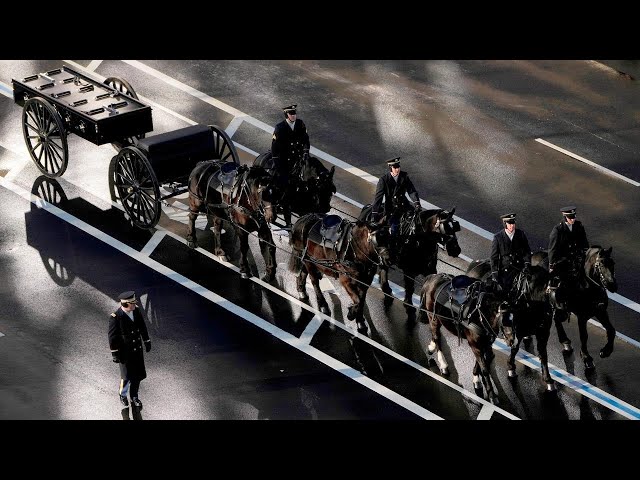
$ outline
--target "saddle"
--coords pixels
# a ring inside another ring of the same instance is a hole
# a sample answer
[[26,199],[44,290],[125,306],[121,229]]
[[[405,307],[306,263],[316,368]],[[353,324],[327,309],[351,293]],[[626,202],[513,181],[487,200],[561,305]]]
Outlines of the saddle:
[[441,306],[447,308],[451,313],[453,318],[460,322],[464,322],[468,327],[471,314],[477,305],[479,298],[479,288],[482,282],[476,279],[463,275],[458,275],[442,285],[436,295],[436,303]]
[[212,177],[211,182],[216,186],[216,190],[223,194],[226,192],[229,196],[230,195],[240,172],[239,165],[234,162],[224,162],[219,169]]
[[349,230],[350,223],[346,221],[337,215],[316,214],[321,219],[316,222],[309,232],[309,240],[321,246],[326,250],[328,248],[337,252],[341,251]]

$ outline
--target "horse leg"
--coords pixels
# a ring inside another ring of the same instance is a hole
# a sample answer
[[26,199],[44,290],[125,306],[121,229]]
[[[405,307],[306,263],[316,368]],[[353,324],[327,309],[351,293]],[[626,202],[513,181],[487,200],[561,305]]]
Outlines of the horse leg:
[[441,322],[433,313],[427,313],[431,329],[432,339],[428,346],[427,350],[430,355],[436,354],[437,361],[440,371],[443,376],[448,376],[449,372],[448,365],[444,356],[441,350],[441,336],[440,332],[441,328]]
[[595,368],[593,361],[593,359],[590,355],[587,348],[587,342],[588,338],[587,325],[588,316],[582,314],[578,316],[578,325],[581,343],[580,354],[585,366],[585,369],[589,370]]
[[225,252],[222,248],[221,243],[221,239],[222,219],[216,216],[213,220],[212,224],[212,230],[214,237],[214,254],[218,256],[222,261],[228,262],[229,260]]
[[364,318],[364,311],[366,295],[368,288],[361,285],[358,289],[358,302],[356,310],[356,323],[358,331],[362,333],[366,332],[368,328]]
[[379,280],[381,287],[381,289],[385,295],[384,300],[384,306],[387,307],[391,306],[394,298],[389,284],[388,277],[388,269],[385,267],[380,267],[378,272],[379,276]]
[[261,279],[266,282],[270,282],[275,279],[276,267],[276,246],[274,245],[272,236],[269,228],[267,224],[262,224],[259,231],[259,243],[262,255],[265,262],[265,273]]
[[550,324],[545,320],[542,325],[539,326],[536,332],[536,339],[541,368],[542,377],[546,385],[547,391],[555,391],[556,387],[555,383],[551,377],[548,365],[548,356],[547,347],[550,334]]
[[317,301],[318,308],[322,313],[326,315],[330,315],[330,311],[327,302],[322,293],[319,283],[321,276],[320,272],[315,267],[311,267],[308,269],[309,277],[314,289]]
[[240,240],[240,251],[241,255],[240,266],[240,270],[241,278],[246,279],[250,278],[251,276],[247,255],[249,250],[248,234],[245,229],[238,227],[236,230]]
[[607,334],[607,341],[604,347],[600,350],[599,354],[601,358],[606,358],[610,356],[613,350],[614,346],[614,342],[616,335],[616,331],[611,322],[607,311],[603,310],[598,312],[595,317],[602,325],[605,329]]
[[308,271],[305,263],[303,261],[300,270],[300,272],[296,280],[297,290],[299,299],[304,301],[308,301],[308,295],[306,292],[306,280],[308,275]]
[[521,338],[517,337],[515,342],[511,348],[510,355],[509,359],[507,363],[508,367],[508,378],[516,378],[517,376],[515,359],[520,346],[520,339]]
[[190,248],[197,248],[198,245],[196,232],[195,225],[196,220],[198,216],[198,212],[196,209],[195,211],[190,209],[188,216],[187,229],[187,233],[186,237],[187,243]]
[[[562,344],[563,348],[563,353],[571,353],[573,350],[570,339],[569,339],[563,326],[562,321],[558,316],[556,308],[554,309],[553,316],[553,320],[555,324],[558,336],[558,341]],[[570,316],[570,312],[566,312],[569,314]]]
[[415,281],[413,276],[404,275],[405,296],[404,299],[404,307],[408,317],[409,322],[415,321],[416,317],[416,310],[413,304],[413,296],[415,289]]
[[[490,360],[486,362],[479,343],[484,341],[484,339],[479,339],[476,343],[471,338],[469,344],[472,345],[472,349],[476,358],[476,366],[474,366],[474,388],[475,384],[477,368],[478,367],[481,378],[489,400],[495,405],[499,404],[499,400],[497,395],[494,390],[490,374]],[[489,350],[492,345],[488,345]]]

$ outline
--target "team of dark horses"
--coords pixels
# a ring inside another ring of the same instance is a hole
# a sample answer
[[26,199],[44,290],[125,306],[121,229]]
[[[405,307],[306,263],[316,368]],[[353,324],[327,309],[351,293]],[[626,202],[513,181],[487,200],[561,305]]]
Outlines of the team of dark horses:
[[[489,400],[499,403],[490,376],[494,340],[501,336],[511,351],[508,363],[508,377],[516,378],[515,359],[522,341],[535,336],[543,380],[549,391],[556,390],[548,366],[547,346],[551,327],[554,322],[565,353],[572,350],[562,323],[572,314],[577,318],[581,344],[579,353],[587,370],[595,367],[587,348],[587,321],[596,318],[606,330],[607,342],[599,352],[602,359],[612,354],[616,332],[607,315],[608,293],[617,291],[612,250],[593,245],[587,252],[582,267],[571,284],[551,288],[545,250],[532,256],[532,266],[527,273],[519,272],[510,292],[499,291],[490,280],[489,260],[476,260],[469,265],[465,275],[453,276],[437,272],[438,252],[441,248],[452,258],[462,253],[456,235],[461,226],[453,218],[455,210],[438,209],[406,212],[401,219],[398,237],[392,240],[385,217],[373,224],[370,205],[365,205],[357,219],[349,220],[329,213],[331,197],[336,191],[333,177],[335,166],[328,170],[315,156],[298,159],[294,189],[290,189],[286,200],[297,217],[288,237],[291,250],[289,269],[297,275],[297,291],[300,299],[307,301],[306,282],[308,277],[314,289],[318,308],[323,314],[331,314],[318,283],[323,275],[338,279],[353,303],[348,308],[347,318],[356,322],[357,331],[367,333],[367,325],[364,316],[365,297],[377,272],[386,307],[394,301],[388,279],[389,269],[394,268],[403,273],[405,294],[403,303],[411,324],[416,311],[413,301],[416,277],[423,276],[417,320],[430,325],[432,339],[427,349],[434,357],[442,375],[449,375],[448,365],[441,349],[441,326],[467,341],[476,359],[473,369],[473,384],[479,394],[484,389]],[[189,219],[186,239],[191,248],[197,246],[195,221],[199,214],[207,214],[214,236],[214,254],[227,261],[220,239],[222,222],[226,220],[233,226],[240,241],[240,272],[243,279],[251,276],[248,260],[248,233],[257,232],[265,266],[264,281],[274,281],[276,270],[276,249],[270,227],[282,210],[284,193],[278,190],[268,152],[257,157],[251,166],[211,161],[198,164],[189,177]]]

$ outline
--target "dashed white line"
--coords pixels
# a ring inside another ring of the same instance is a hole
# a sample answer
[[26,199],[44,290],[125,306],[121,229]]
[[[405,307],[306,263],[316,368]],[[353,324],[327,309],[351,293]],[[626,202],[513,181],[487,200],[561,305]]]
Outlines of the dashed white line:
[[147,256],[151,255],[159,243],[163,240],[166,235],[164,231],[159,230],[154,233],[151,239],[147,242],[143,248],[142,248],[140,253]]
[[640,186],[640,182],[635,181],[624,176],[618,173],[608,169],[594,162],[584,158],[567,150],[557,146],[547,141],[540,138],[536,138],[535,141],[547,146],[584,163],[608,175],[619,179],[631,184],[635,186]]

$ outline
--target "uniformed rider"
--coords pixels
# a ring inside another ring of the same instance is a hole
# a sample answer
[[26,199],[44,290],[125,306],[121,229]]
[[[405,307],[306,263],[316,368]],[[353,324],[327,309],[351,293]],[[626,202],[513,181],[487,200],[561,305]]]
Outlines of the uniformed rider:
[[521,271],[528,274],[531,263],[531,249],[526,234],[523,230],[516,228],[516,213],[501,215],[503,225],[503,229],[494,234],[492,243],[490,260],[492,275],[492,279],[497,282],[505,293],[510,292],[517,274]]
[[[372,213],[371,217],[373,222],[379,222],[384,214],[390,227],[390,231],[393,236],[397,236],[399,228],[400,219],[403,213],[409,211],[413,208],[417,211],[421,210],[419,196],[407,172],[401,171],[400,161],[400,157],[396,157],[386,161],[389,171],[382,176],[378,181],[372,205]],[[411,204],[406,197],[407,193],[411,199]]]
[[589,247],[586,232],[581,221],[576,220],[576,206],[568,206],[561,209],[563,216],[563,221],[554,226],[550,234],[548,251],[549,259],[549,271],[555,283],[577,278],[582,273],[586,251]]
[[305,160],[309,157],[310,141],[306,126],[302,119],[297,118],[297,103],[283,108],[285,119],[276,125],[273,133],[271,150],[275,171],[275,182],[284,195],[281,201],[283,207],[285,224],[291,226],[291,217],[290,202],[292,192],[298,180],[292,176],[298,173],[300,160]]

